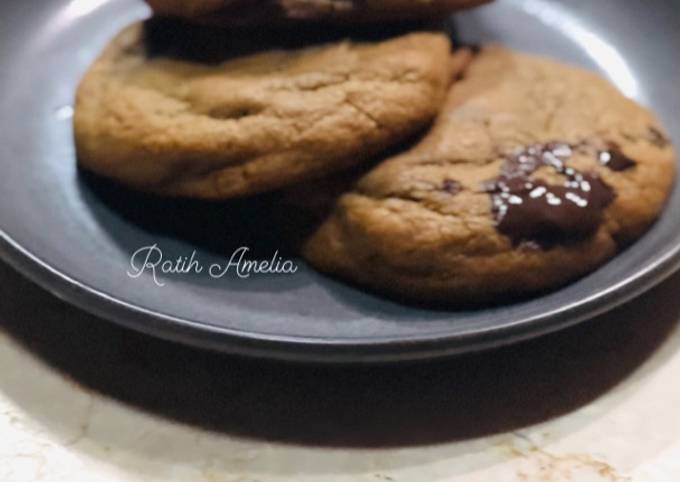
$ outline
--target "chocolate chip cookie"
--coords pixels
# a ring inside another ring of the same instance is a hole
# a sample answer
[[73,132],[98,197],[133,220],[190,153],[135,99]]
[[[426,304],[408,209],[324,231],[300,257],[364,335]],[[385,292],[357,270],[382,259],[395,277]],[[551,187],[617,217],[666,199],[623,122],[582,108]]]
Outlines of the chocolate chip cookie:
[[[642,236],[661,212],[674,181],[675,153],[661,126],[651,113],[617,91],[608,81],[593,73],[546,59],[491,46],[483,49],[471,63],[461,80],[452,86],[443,110],[429,133],[409,151],[380,162],[331,204],[330,211],[302,242],[301,250],[305,258],[320,270],[401,299],[452,304],[485,303],[526,296],[553,289],[595,270],[627,245]],[[309,194],[317,211],[325,204]]]
[[[304,48],[263,50],[252,54],[199,60],[184,55],[183,46],[204,55],[209,51],[201,42],[185,40],[176,29],[162,41],[179,45],[149,45],[149,25],[136,24],[119,34],[86,74],[78,90],[75,112],[75,136],[79,161],[84,168],[133,187],[158,194],[211,199],[223,199],[272,190],[360,163],[423,129],[436,117],[451,79],[449,37],[440,33],[412,33],[377,42],[341,41]],[[227,45],[232,41],[210,34],[210,41]]]
[[157,14],[179,17],[201,22],[239,25],[278,23],[295,21],[300,22],[320,21],[331,22],[358,22],[374,20],[400,20],[416,18],[430,17],[487,3],[492,0],[312,0],[266,0],[262,1],[244,0],[146,0]]

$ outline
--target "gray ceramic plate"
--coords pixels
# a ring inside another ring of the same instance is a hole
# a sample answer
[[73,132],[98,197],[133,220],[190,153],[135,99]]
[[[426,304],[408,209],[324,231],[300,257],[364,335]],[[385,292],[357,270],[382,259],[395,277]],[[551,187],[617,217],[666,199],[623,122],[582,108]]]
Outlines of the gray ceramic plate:
[[[149,14],[143,4],[134,0],[4,0],[0,5],[0,165],[0,252],[8,262],[57,295],[96,314],[144,332],[208,348],[289,359],[327,361],[384,361],[434,357],[509,343],[569,326],[627,301],[669,275],[680,264],[680,193],[676,191],[661,221],[641,241],[594,274],[558,292],[515,305],[476,311],[442,311],[410,308],[372,296],[319,275],[303,266],[296,275],[259,275],[245,280],[233,275],[217,280],[204,274],[160,276],[160,288],[147,273],[136,279],[129,277],[131,252],[157,243],[168,259],[193,252],[202,264],[222,263],[235,248],[248,243],[256,256],[269,256],[281,245],[266,221],[268,200],[224,206],[195,203],[164,203],[120,191],[77,172],[70,120],[75,86],[80,76],[108,39],[127,23]],[[680,38],[679,2],[671,0],[638,1],[634,0],[500,0],[494,5],[458,16],[456,22],[461,37],[470,42],[494,40],[525,50],[551,55],[601,71],[629,95],[656,109],[675,141],[680,141],[680,62],[676,59]]]

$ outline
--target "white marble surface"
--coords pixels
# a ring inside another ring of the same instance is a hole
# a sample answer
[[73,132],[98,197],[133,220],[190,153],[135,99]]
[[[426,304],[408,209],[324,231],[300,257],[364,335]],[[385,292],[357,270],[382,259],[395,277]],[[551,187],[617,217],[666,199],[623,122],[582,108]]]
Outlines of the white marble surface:
[[350,481],[580,482],[599,481],[676,482],[680,480],[680,295],[680,277],[675,277],[656,290],[620,310],[575,329],[543,339],[499,351],[433,364],[399,368],[327,369],[252,362],[193,350],[126,332],[62,304],[0,264],[0,482],[54,481],[65,482],[189,482]]

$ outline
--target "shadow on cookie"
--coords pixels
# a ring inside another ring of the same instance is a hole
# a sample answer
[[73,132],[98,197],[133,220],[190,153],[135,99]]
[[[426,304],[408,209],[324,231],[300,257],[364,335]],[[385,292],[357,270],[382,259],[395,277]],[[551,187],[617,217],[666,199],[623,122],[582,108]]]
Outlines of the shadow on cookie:
[[298,25],[293,28],[231,28],[193,24],[176,19],[155,17],[144,22],[145,42],[144,48],[149,57],[164,56],[189,61],[212,64],[220,63],[236,57],[271,49],[298,49],[348,39],[356,41],[379,41],[418,30],[440,31],[451,27],[448,23],[440,21],[405,22],[375,25],[355,25],[350,29],[339,26],[310,24],[306,25]]

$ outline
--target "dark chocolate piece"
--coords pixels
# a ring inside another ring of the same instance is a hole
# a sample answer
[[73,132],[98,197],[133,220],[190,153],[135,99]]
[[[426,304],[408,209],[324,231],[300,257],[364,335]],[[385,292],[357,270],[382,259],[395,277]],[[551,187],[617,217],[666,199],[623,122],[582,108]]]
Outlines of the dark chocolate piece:
[[651,126],[648,130],[649,135],[648,138],[651,143],[657,147],[664,149],[670,145],[670,141],[658,128]]
[[[567,241],[582,239],[593,234],[602,222],[605,208],[615,199],[615,193],[597,174],[582,172],[566,166],[565,161],[574,154],[572,146],[564,143],[551,143],[543,145],[532,145],[506,157],[499,177],[487,183],[484,188],[492,196],[493,208],[499,231],[511,238],[518,245],[526,241],[534,241],[544,247]],[[542,167],[549,167],[566,178],[563,185],[554,185],[541,180],[532,179],[531,175]]]
[[462,188],[461,184],[457,181],[450,179],[445,179],[442,186],[443,190],[450,194],[454,195],[459,193],[460,192]]
[[620,172],[637,166],[637,162],[626,156],[618,145],[614,144],[610,144],[609,149],[598,152],[598,159],[603,165],[614,171]]

